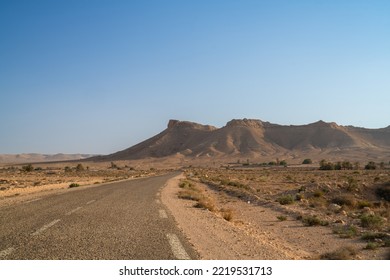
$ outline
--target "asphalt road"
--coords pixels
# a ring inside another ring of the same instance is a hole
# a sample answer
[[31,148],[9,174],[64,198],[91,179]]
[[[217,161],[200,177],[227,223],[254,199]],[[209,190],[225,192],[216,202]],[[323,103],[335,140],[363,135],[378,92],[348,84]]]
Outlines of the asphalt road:
[[155,259],[197,259],[196,254],[176,226],[173,218],[162,204],[159,197],[160,191],[168,179],[178,174],[170,174],[161,176],[139,179],[85,188],[71,189],[64,193],[47,196],[40,199],[0,208],[0,259],[85,259],[89,260],[98,259],[132,260]]

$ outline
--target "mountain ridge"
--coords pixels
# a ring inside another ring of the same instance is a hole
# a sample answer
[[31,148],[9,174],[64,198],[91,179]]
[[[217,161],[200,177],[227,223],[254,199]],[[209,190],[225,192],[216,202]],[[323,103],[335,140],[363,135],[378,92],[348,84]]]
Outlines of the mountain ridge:
[[304,125],[285,125],[275,124],[256,119],[233,119],[220,128],[187,121],[169,120],[167,128],[158,134],[124,150],[108,155],[91,158],[98,161],[133,160],[156,158],[177,157],[192,159],[205,159],[214,158],[218,159],[242,157],[253,158],[282,155],[289,156],[297,156],[312,153],[330,154],[342,156],[356,152],[360,154],[365,154],[377,157],[390,155],[390,127],[375,129],[358,128],[353,126],[341,126],[334,122],[325,122],[321,120],[316,122]]

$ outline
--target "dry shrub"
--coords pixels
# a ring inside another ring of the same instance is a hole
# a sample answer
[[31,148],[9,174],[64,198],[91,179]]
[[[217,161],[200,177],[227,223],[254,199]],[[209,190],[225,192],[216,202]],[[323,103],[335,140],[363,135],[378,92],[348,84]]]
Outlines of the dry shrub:
[[373,214],[375,215],[369,214],[364,214],[360,217],[361,225],[362,227],[372,229],[381,229],[384,223],[385,223],[384,219],[380,216]]
[[286,221],[287,219],[287,217],[283,215],[279,215],[281,216],[277,216],[277,219],[280,221]]
[[382,185],[378,187],[377,186],[376,192],[377,196],[378,196],[383,199],[389,202],[390,202],[390,182],[387,182]]
[[293,204],[295,199],[294,196],[290,195],[285,195],[280,197],[276,200],[282,205],[286,205]]
[[189,189],[194,189],[194,185],[190,182],[186,180],[184,180],[180,182],[179,185],[180,188]]
[[225,208],[221,209],[222,216],[225,220],[230,221],[233,219],[234,213],[233,215],[233,210],[229,208],[227,209],[223,209]]
[[333,198],[331,202],[338,205],[342,206],[346,206],[353,207],[356,205],[356,199],[351,195],[341,195],[341,196]]
[[335,251],[326,253],[321,255],[320,259],[325,260],[353,260],[357,254],[357,250],[352,247],[346,246],[348,247],[342,247]]
[[188,200],[199,201],[201,198],[202,197],[200,193],[192,190],[183,190],[178,192],[178,197],[182,199]]
[[340,238],[350,238],[354,237],[358,234],[358,230],[355,226],[351,225],[341,225],[333,228],[333,233],[338,234]]
[[302,223],[306,226],[327,226],[329,223],[326,221],[320,219],[316,216],[307,216],[302,218]]
[[207,197],[203,197],[198,200],[198,201],[194,206],[195,208],[199,208],[206,209],[210,211],[214,212],[216,208],[214,201],[211,198]]

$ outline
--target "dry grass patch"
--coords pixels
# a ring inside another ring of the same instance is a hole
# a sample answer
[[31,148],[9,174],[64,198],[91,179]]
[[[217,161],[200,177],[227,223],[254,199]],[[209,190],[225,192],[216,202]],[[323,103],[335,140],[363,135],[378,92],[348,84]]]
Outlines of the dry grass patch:
[[352,238],[357,236],[358,234],[358,230],[356,226],[350,225],[342,225],[338,226],[335,226],[333,229],[333,233],[337,234],[341,238]]
[[189,200],[195,201],[197,202],[194,206],[195,208],[199,208],[206,209],[210,211],[215,211],[216,209],[215,203],[213,199],[207,196],[198,188],[196,186],[193,182],[189,182],[188,180],[184,180],[179,183],[179,187],[183,190],[180,190],[177,194],[179,198]]
[[216,206],[214,200],[209,197],[205,197],[203,196],[202,198],[198,200],[198,201],[194,206],[195,208],[199,208],[206,209],[212,212],[214,212],[216,210]]
[[221,212],[223,218],[227,221],[232,221],[234,216],[233,211],[233,210],[229,208],[227,209],[223,208],[219,211]]
[[354,260],[357,255],[357,250],[352,247],[346,246],[348,247],[342,247],[335,251],[326,253],[321,255],[320,258],[320,259],[325,260]]

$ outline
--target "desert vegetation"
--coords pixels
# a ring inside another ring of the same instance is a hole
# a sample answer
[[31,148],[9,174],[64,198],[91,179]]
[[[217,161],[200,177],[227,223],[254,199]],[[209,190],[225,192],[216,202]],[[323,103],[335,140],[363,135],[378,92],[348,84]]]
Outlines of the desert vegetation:
[[45,191],[55,189],[59,189],[74,188],[79,186],[103,183],[158,174],[166,171],[160,170],[141,169],[137,170],[133,167],[121,166],[115,164],[115,168],[112,168],[112,164],[97,165],[84,163],[63,163],[61,164],[34,164],[7,166],[0,168],[0,198],[4,198],[22,195],[27,193]]
[[[186,185],[202,184],[211,190],[221,194],[234,197],[254,205],[259,205],[277,209],[281,214],[276,216],[276,221],[296,220],[301,221],[303,227],[323,226],[328,228],[337,238],[353,239],[362,244],[366,250],[390,250],[390,170],[385,167],[373,169],[363,167],[359,169],[359,164],[346,161],[335,163],[324,161],[317,167],[291,167],[285,168],[265,166],[243,166],[238,164],[234,167],[230,166],[222,166],[216,169],[204,168],[188,168],[186,172],[187,176]],[[336,251],[328,253],[318,257],[324,259],[348,259],[355,258],[358,253],[356,249],[346,248],[341,248]],[[325,166],[330,166],[333,168],[320,168]],[[219,211],[214,207],[213,211]]]
[[219,215],[227,221],[232,221],[234,216],[234,211],[229,208],[218,208],[215,201],[212,196],[210,196],[204,192],[201,188],[198,187],[196,182],[187,179],[183,180],[179,183],[179,188],[181,189],[178,193],[178,198],[194,201],[193,207],[198,208],[204,209],[215,213]]

